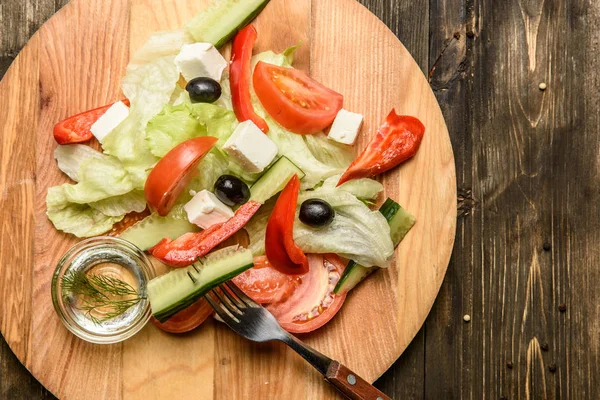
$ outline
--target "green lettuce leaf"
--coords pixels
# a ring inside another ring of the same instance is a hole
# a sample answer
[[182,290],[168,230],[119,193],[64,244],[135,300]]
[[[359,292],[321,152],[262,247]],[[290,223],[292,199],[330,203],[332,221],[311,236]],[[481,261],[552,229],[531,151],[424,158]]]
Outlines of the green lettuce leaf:
[[[363,178],[359,179],[355,179],[347,182],[337,187],[337,190],[342,190],[350,193],[359,199],[371,201],[375,199],[383,190],[383,185],[378,181],[368,178]],[[336,186],[341,176],[342,175],[335,175],[325,180],[320,189],[329,191],[336,190]]]
[[64,191],[64,186],[50,187],[46,198],[47,212],[47,216],[57,229],[81,237],[90,237],[102,234],[110,230],[114,224],[122,220],[123,216],[112,217],[108,216],[86,204],[77,204],[68,201]]
[[140,190],[135,190],[122,195],[110,197],[99,201],[90,203],[89,206],[94,209],[101,212],[107,216],[116,217],[123,216],[128,213],[132,212],[136,212],[140,213],[146,209],[147,203],[145,197],[144,192]]
[[191,112],[190,108],[187,104],[183,103],[176,106],[166,105],[161,112],[154,117],[148,124],[146,131],[146,141],[149,148],[153,155],[157,157],[162,157],[179,144],[189,139],[200,136],[206,135],[206,129]]
[[179,74],[173,62],[173,57],[164,57],[134,70],[129,70],[123,81],[122,88],[125,95],[131,102],[130,113],[128,117],[103,140],[102,145],[105,152],[118,158],[122,163],[131,176],[135,188],[142,190],[149,172],[158,159],[149,149],[145,140],[146,136],[145,130],[149,121],[162,110],[169,101],[176,87],[176,83],[179,78]]
[[113,157],[107,156],[100,158],[93,158],[83,162],[78,172],[80,180],[78,184],[67,184],[61,185],[66,200],[73,203],[84,204],[98,201],[128,193],[134,189],[134,185],[127,172],[119,160]]
[[372,211],[358,199],[348,192],[338,189],[320,189],[302,193],[299,197],[299,204],[310,198],[319,198],[328,202],[334,209],[336,214],[332,224],[322,228],[312,228],[296,220],[294,228],[294,239],[297,245],[306,253],[336,253],[343,257],[353,260],[366,267],[378,266],[385,268],[388,264],[388,259],[393,255],[394,247],[390,235],[390,228],[386,220],[379,211]]
[[190,190],[198,192],[205,190],[213,191],[216,180],[222,175],[229,173],[228,167],[229,161],[227,156],[222,152],[216,148],[213,148],[203,159],[198,166],[199,174],[195,177],[194,177],[180,196],[177,203],[184,203],[189,201],[192,197],[189,192]]
[[216,105],[204,103],[191,104],[191,111],[201,124],[206,125],[207,135],[215,137],[219,139],[216,147],[222,147],[223,145],[231,135],[237,126],[238,122],[234,112],[226,108]]
[[127,68],[128,71],[134,70],[146,64],[151,63],[161,58],[178,55],[181,49],[184,44],[190,44],[194,42],[193,38],[183,29],[170,31],[162,31],[152,34],[146,43],[134,55]]
[[340,144],[329,139],[327,137],[323,132],[311,135],[302,135],[309,149],[316,159],[327,165],[345,169],[347,169],[354,159],[355,157],[354,152],[351,146]]
[[83,162],[93,158],[101,158],[105,157],[101,152],[97,151],[86,145],[78,144],[71,144],[69,145],[63,145],[57,146],[54,152],[54,156],[57,161],[58,168],[74,181],[77,182],[80,180],[78,172]]

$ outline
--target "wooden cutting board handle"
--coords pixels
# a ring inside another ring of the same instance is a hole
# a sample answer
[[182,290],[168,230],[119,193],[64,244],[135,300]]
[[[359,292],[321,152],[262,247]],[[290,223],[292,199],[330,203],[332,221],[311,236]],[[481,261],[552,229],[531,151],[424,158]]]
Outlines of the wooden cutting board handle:
[[328,370],[326,375],[326,379],[347,397],[353,400],[392,400],[372,385],[343,365],[337,361],[333,361]]

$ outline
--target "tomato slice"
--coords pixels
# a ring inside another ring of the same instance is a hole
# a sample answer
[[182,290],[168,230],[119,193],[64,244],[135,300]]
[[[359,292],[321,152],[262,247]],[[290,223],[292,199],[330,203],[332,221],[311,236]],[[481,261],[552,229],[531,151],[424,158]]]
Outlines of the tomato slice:
[[135,212],[131,212],[125,215],[125,217],[119,222],[113,225],[113,227],[109,233],[106,234],[109,236],[118,236],[122,233],[127,229],[145,218],[151,214],[147,208],[140,213]]
[[151,319],[154,324],[164,331],[171,333],[186,333],[196,328],[204,322],[208,317],[212,315],[214,311],[208,302],[203,297],[200,300],[183,310],[179,312],[165,322],[161,323],[153,317]]
[[266,256],[254,257],[254,267],[246,271],[232,279],[233,283],[252,299],[258,303],[265,304],[282,302],[291,296],[301,281],[299,276],[284,274],[275,269],[269,262]]
[[249,201],[243,205],[238,209],[233,217],[223,224],[216,224],[203,231],[195,233],[187,233],[181,236],[174,241],[166,238],[149,250],[151,254],[162,262],[173,267],[184,267],[190,265],[198,258],[207,254],[216,247],[231,237],[243,228],[262,205],[255,201]]
[[318,255],[309,253],[308,257],[309,265],[309,272],[300,277],[301,282],[292,295],[283,302],[270,304],[267,308],[277,319],[282,327],[292,333],[304,333],[313,331],[321,327],[331,320],[341,307],[345,300],[347,294],[336,295],[333,291],[345,267],[343,261],[335,254]]
[[253,75],[253,83],[256,94],[269,115],[285,128],[295,133],[302,134],[313,134],[321,131],[332,124],[337,114],[343,106],[343,96],[314,80],[303,72],[292,68],[286,68],[262,62],[256,65]]
[[217,143],[218,139],[214,137],[207,136],[190,139],[180,144],[167,153],[156,165],[150,173],[146,182],[144,192],[148,203],[151,208],[155,209],[160,216],[165,216],[170,211],[178,197],[185,187],[198,171],[196,167],[201,160],[212,148]]
[[367,147],[349,167],[339,180],[338,186],[350,180],[375,176],[391,169],[415,155],[419,148],[425,132],[425,128],[421,121],[414,117],[410,116],[399,116],[393,109],[387,117],[385,122],[378,130],[376,134]]
[[[57,143],[62,145],[65,144],[79,143],[89,141],[93,136],[91,129],[92,126],[114,103],[74,115],[56,124],[53,130],[53,135]],[[125,99],[123,101],[128,107],[130,105],[129,100]]]
[[300,181],[297,175],[294,175],[283,190],[277,201],[267,224],[265,239],[265,253],[270,263],[279,271],[286,274],[302,274],[308,271],[309,266],[306,256],[302,251],[295,243],[293,237],[293,230],[296,207],[300,186]]

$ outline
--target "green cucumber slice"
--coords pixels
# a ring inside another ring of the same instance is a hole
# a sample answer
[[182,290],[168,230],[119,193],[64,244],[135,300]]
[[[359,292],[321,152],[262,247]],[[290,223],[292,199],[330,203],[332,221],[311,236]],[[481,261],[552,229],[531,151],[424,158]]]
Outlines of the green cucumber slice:
[[[392,199],[388,198],[380,208],[379,210],[384,216],[390,226],[390,235],[395,248],[398,245],[414,225],[416,221],[415,217],[413,216]],[[342,276],[336,285],[334,293],[339,294],[346,293],[352,289],[369,275],[377,269],[377,267],[367,268],[351,260],[346,267]]]
[[191,305],[206,294],[210,290],[238,275],[253,266],[253,259],[252,252],[236,245],[214,252],[190,266],[173,270],[166,274],[152,279],[148,284],[148,296],[154,317],[161,322],[164,322],[177,313]]
[[186,29],[196,41],[201,42],[212,43],[216,48],[220,48],[232,39],[236,34],[253,20],[264,8],[268,4],[270,0],[215,0],[209,7],[197,15],[186,24]]
[[169,215],[165,217],[158,216],[157,214],[152,214],[128,228],[119,235],[119,237],[132,243],[142,250],[145,251],[149,249],[165,238],[169,238],[173,240],[186,233],[191,232],[196,232],[201,229],[197,226],[192,224],[184,217]]
[[251,196],[250,200],[254,200],[263,204],[278,193],[283,190],[294,174],[298,175],[298,178],[301,179],[305,176],[304,172],[285,156],[283,156],[274,164],[257,180],[251,188]]

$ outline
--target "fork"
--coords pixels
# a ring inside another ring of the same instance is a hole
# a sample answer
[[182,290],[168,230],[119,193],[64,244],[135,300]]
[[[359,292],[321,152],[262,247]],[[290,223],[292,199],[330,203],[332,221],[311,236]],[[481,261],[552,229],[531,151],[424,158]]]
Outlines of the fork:
[[263,307],[252,300],[233,284],[228,282],[209,292],[205,297],[216,313],[230,328],[244,338],[257,342],[264,342],[276,340],[283,342],[299,354],[323,375],[325,379],[329,382],[348,398],[354,400],[391,400],[390,398],[343,365],[337,361],[331,359],[305,344],[282,328],[272,314]]

